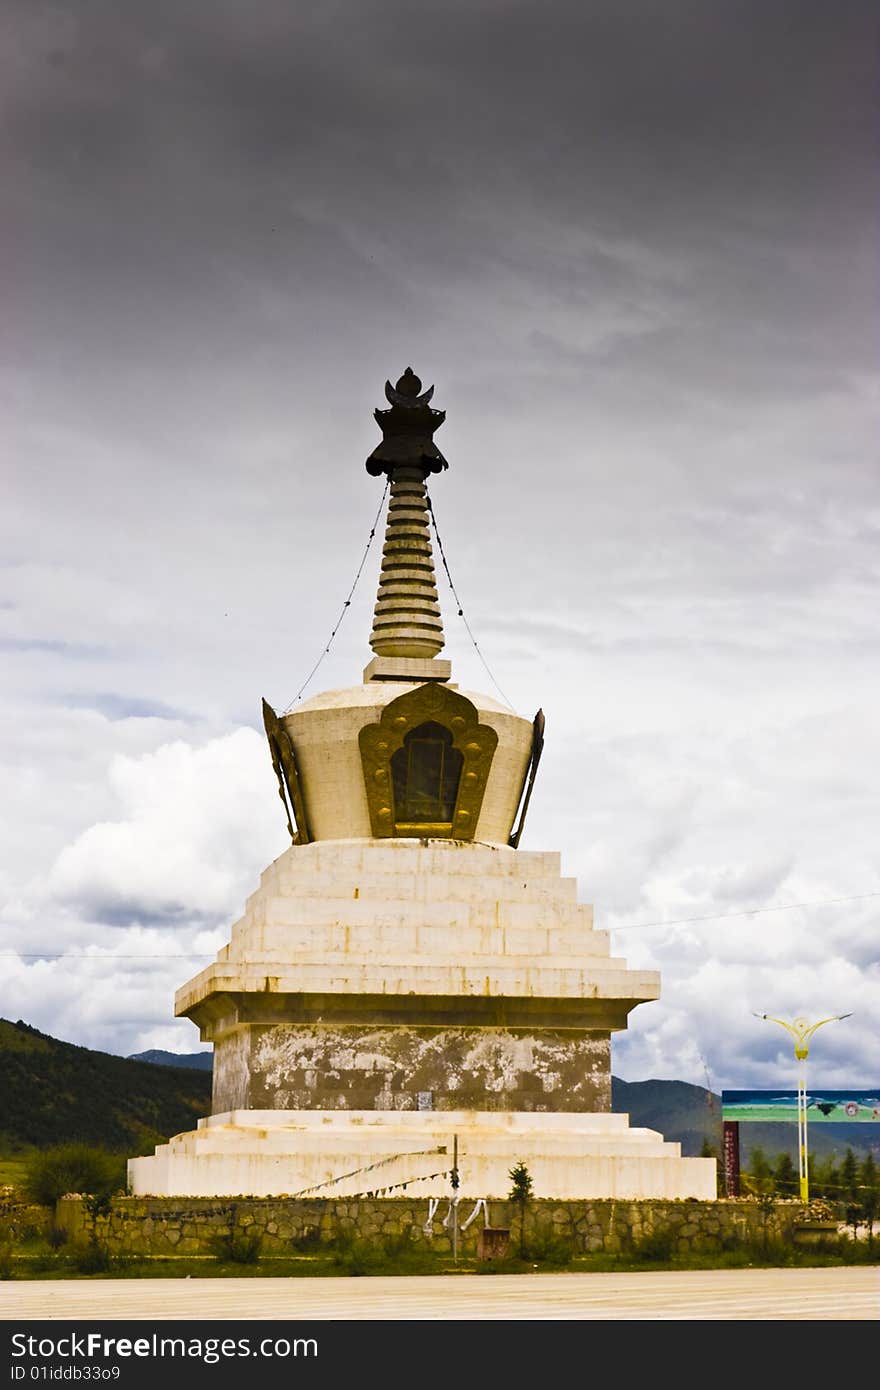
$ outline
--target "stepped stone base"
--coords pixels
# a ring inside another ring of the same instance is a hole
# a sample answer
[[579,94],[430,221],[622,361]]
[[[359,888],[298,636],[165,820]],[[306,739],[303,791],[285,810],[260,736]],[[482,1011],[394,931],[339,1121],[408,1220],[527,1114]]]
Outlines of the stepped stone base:
[[610,1111],[610,1038],[635,1006],[660,994],[656,973],[628,969],[625,960],[611,955],[608,933],[595,929],[590,906],[578,902],[576,880],[560,875],[560,856],[501,845],[428,838],[323,841],[291,847],[268,868],[215,961],[177,992],[176,1013],[190,1017],[214,1048],[213,1115],[128,1166],[134,1195],[343,1197],[381,1191],[424,1197],[449,1195],[454,1142],[458,1141],[461,1197],[504,1199],[511,1189],[510,1169],[522,1160],[533,1177],[536,1195],[547,1198],[715,1198],[715,1160],[682,1158],[680,1147]]
[[715,1199],[716,1168],[714,1159],[682,1158],[679,1145],[650,1130],[630,1127],[626,1114],[445,1111],[441,1112],[307,1111],[275,1110],[230,1111],[201,1120],[197,1129],[177,1136],[156,1149],[154,1156],[131,1159],[128,1166],[131,1191],[136,1196],[302,1196],[335,1198],[385,1192],[416,1197],[449,1196],[454,1143],[457,1137],[461,1197],[505,1199],[511,1190],[510,1169],[522,1160],[533,1178],[535,1195],[542,1198]]
[[268,867],[216,961],[178,991],[175,1010],[199,1024],[202,1040],[214,1044],[214,1113],[247,1110],[439,1110],[607,1111],[610,1107],[610,1034],[625,1026],[630,1009],[660,993],[656,973],[629,970],[624,960],[610,955],[608,933],[594,929],[591,907],[577,901],[577,881],[561,876],[559,855],[454,840],[327,841],[290,848]]

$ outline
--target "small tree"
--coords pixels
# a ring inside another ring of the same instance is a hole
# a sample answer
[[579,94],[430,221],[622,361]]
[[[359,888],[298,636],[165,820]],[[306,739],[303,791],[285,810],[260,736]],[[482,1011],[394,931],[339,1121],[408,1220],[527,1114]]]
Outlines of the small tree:
[[774,1189],[773,1174],[766,1156],[762,1148],[756,1147],[751,1150],[747,1177],[752,1193],[757,1196],[766,1195],[772,1195]]
[[784,1197],[795,1197],[798,1193],[798,1177],[791,1156],[785,1151],[778,1157],[773,1173],[777,1195]]
[[857,1160],[852,1148],[848,1147],[839,1171],[839,1180],[843,1199],[851,1204],[855,1204],[859,1198],[859,1176]]
[[876,1190],[865,1188],[862,1195],[861,1209],[866,1225],[869,1252],[873,1250],[874,1235],[873,1230],[875,1221],[880,1203],[880,1199]]
[[761,1245],[763,1253],[766,1254],[769,1246],[769,1233],[770,1223],[775,1211],[776,1201],[772,1186],[772,1180],[768,1180],[769,1184],[758,1191],[757,1201],[761,1216]]
[[861,1205],[867,1227],[867,1234],[869,1250],[873,1250],[873,1227],[880,1205],[880,1182],[878,1182],[878,1172],[873,1153],[869,1150],[862,1162],[859,1173],[861,1196]]
[[861,1165],[859,1176],[862,1188],[876,1195],[880,1195],[880,1184],[878,1184],[878,1170],[873,1154],[869,1149]]
[[508,1171],[512,1184],[508,1199],[515,1202],[519,1208],[520,1240],[520,1257],[525,1259],[525,1216],[527,1201],[534,1195],[533,1182],[526,1166],[522,1160]]
[[833,1152],[826,1159],[813,1162],[813,1155],[809,1157],[810,1187],[811,1195],[821,1196],[832,1201],[838,1200],[840,1195],[840,1173],[834,1161]]

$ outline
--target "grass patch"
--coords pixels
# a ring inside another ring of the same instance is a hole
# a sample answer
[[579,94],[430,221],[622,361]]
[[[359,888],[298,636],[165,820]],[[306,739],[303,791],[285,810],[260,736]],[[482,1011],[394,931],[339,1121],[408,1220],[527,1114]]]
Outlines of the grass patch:
[[675,1239],[673,1233],[667,1228],[659,1228],[646,1234],[634,1242],[633,1254],[638,1261],[649,1265],[660,1264],[668,1264],[675,1259]]
[[0,1188],[9,1187],[17,1192],[24,1187],[27,1159],[26,1154],[16,1155],[0,1155]]
[[415,1243],[409,1235],[390,1236],[378,1242],[361,1239],[340,1231],[328,1245],[330,1273],[354,1277],[373,1275],[413,1275],[437,1272],[438,1255],[423,1245]]
[[855,1242],[844,1238],[834,1248],[823,1251],[787,1248],[784,1257],[743,1246],[730,1251],[693,1253],[663,1261],[641,1258],[633,1251],[617,1254],[599,1252],[574,1256],[564,1265],[524,1260],[515,1254],[504,1260],[482,1261],[463,1255],[455,1265],[450,1253],[438,1253],[415,1244],[409,1249],[399,1249],[395,1239],[388,1250],[358,1240],[325,1246],[318,1254],[262,1257],[255,1263],[238,1263],[213,1256],[107,1257],[104,1253],[93,1254],[87,1243],[54,1251],[44,1242],[40,1249],[12,1250],[0,1245],[0,1277],[21,1280],[49,1279],[232,1278],[365,1277],[403,1275],[474,1275],[483,1277],[502,1274],[532,1274],[564,1270],[571,1273],[632,1272],[733,1268],[826,1267],[876,1263],[876,1250],[871,1258],[864,1241]]
[[83,1275],[108,1274],[115,1263],[105,1245],[93,1237],[85,1241],[71,1242],[62,1259],[69,1261],[75,1271]]
[[561,1268],[570,1264],[574,1256],[572,1241],[563,1237],[548,1235],[527,1243],[526,1252],[529,1258],[538,1264]]

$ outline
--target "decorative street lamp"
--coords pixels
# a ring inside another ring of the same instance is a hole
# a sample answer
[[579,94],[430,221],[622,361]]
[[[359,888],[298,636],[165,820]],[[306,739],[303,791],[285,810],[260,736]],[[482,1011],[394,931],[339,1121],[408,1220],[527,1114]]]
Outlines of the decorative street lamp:
[[760,1019],[776,1023],[783,1027],[794,1040],[794,1051],[798,1064],[798,1080],[797,1103],[799,1174],[800,1199],[804,1202],[809,1201],[807,1126],[806,1067],[810,1040],[817,1029],[828,1023],[851,1017],[851,1013],[833,1016],[811,1023],[800,1016],[790,1022],[762,1013],[753,1013]]

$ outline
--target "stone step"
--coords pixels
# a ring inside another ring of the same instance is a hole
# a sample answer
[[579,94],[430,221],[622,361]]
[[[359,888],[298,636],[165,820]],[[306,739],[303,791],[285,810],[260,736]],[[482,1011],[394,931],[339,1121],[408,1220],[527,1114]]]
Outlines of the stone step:
[[[395,1112],[384,1110],[287,1110],[272,1109],[235,1109],[202,1117],[197,1122],[197,1130],[232,1128],[267,1133],[275,1130],[303,1132],[341,1132],[358,1134],[358,1144],[387,1143],[388,1134],[396,1130],[410,1135],[441,1126],[479,1125],[481,1133],[519,1134],[552,1132],[556,1134],[579,1133],[605,1134],[612,1132],[621,1134],[634,1132],[626,1112],[600,1111],[571,1111],[563,1112],[453,1109],[442,1112]],[[640,1126],[644,1133],[655,1133]]]
[[286,872],[307,877],[320,872],[349,876],[350,871],[364,871],[371,874],[405,873],[427,875],[510,877],[524,881],[536,879],[560,879],[561,857],[557,851],[529,851],[447,840],[429,840],[426,845],[419,841],[389,838],[381,840],[324,840],[301,846],[291,846],[262,872],[261,878],[267,885]]
[[471,963],[426,962],[423,957],[408,962],[362,962],[345,957],[337,961],[298,963],[292,966],[286,961],[246,962],[227,961],[208,966],[176,993],[176,1010],[179,1015],[210,992],[336,993],[342,995],[401,995],[467,997],[647,1001],[660,997],[658,973],[610,968],[605,960],[600,968],[590,961],[586,968],[559,968],[541,963],[501,963],[494,959]]
[[375,958],[376,954],[427,955],[437,959],[477,957],[499,960],[508,957],[528,956],[576,966],[592,961],[609,963],[609,934],[592,931],[565,931],[554,925],[547,927],[476,926],[458,922],[435,923],[387,921],[361,922],[338,922],[246,923],[236,928],[224,959],[241,959],[263,951],[282,958],[285,953],[311,951],[320,958],[333,951],[352,957]]
[[[381,958],[393,956],[393,966],[382,965],[382,969],[406,973],[417,967],[425,968],[427,952],[411,948],[405,952],[393,941],[380,941],[371,951],[337,948],[329,945],[316,949],[313,944],[297,945],[286,944],[275,951],[270,948],[250,949],[240,959],[234,956],[224,957],[223,965],[246,961],[263,973],[276,973],[280,967],[289,970],[311,965],[332,967],[339,970],[375,968],[377,955]],[[578,955],[565,956],[523,952],[515,956],[500,957],[496,954],[449,950],[445,952],[430,951],[431,966],[447,970],[460,968],[485,980],[487,973],[497,971],[499,966],[506,965],[519,970],[589,972],[591,976],[597,971],[624,971],[627,963],[621,958]]]
[[175,1137],[150,1156],[129,1161],[129,1178],[134,1195],[223,1196],[243,1195],[350,1196],[391,1189],[406,1195],[449,1197],[453,1147],[458,1139],[459,1199],[507,1198],[511,1187],[510,1167],[523,1160],[532,1176],[536,1196],[544,1198],[715,1198],[715,1160],[681,1158],[680,1147],[651,1130],[629,1127],[627,1115],[532,1112],[393,1112],[233,1111],[201,1121],[198,1129]]
[[503,875],[485,876],[430,873],[377,873],[354,869],[349,873],[323,871],[295,874],[287,871],[260,887],[247,899],[248,905],[265,897],[284,897],[309,900],[318,899],[359,899],[367,901],[385,901],[392,898],[405,901],[502,902],[577,904],[577,881],[573,878],[549,878]]
[[554,928],[572,933],[575,939],[593,932],[592,913],[586,905],[574,903],[546,904],[494,901],[423,901],[395,898],[385,900],[354,898],[326,898],[310,899],[272,896],[253,905],[232,929],[233,934],[250,926],[344,925],[351,926],[422,926],[443,931],[473,927],[547,931]]
[[[171,1154],[196,1153],[200,1155],[256,1151],[265,1156],[287,1153],[294,1149],[298,1158],[321,1154],[331,1172],[341,1172],[345,1169],[333,1159],[333,1148],[328,1149],[328,1135],[293,1130],[285,1132],[242,1130],[228,1128],[208,1131],[194,1131],[174,1137],[161,1147]],[[678,1156],[681,1145],[665,1142],[657,1132],[631,1130],[618,1133],[602,1134],[576,1133],[553,1138],[554,1154],[582,1157],[607,1154],[647,1156]],[[480,1137],[480,1149],[485,1154],[505,1152],[510,1144],[510,1135],[500,1133]],[[365,1146],[358,1138],[356,1152],[361,1164],[369,1163],[371,1158],[388,1158],[388,1143]],[[335,1154],[355,1153],[353,1136],[345,1143],[337,1134]],[[462,1165],[468,1160],[467,1131],[459,1135],[459,1157]],[[447,1154],[452,1157],[454,1131],[450,1128],[445,1130]],[[432,1163],[441,1155],[430,1155]]]

